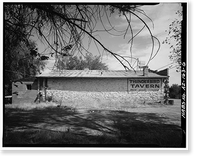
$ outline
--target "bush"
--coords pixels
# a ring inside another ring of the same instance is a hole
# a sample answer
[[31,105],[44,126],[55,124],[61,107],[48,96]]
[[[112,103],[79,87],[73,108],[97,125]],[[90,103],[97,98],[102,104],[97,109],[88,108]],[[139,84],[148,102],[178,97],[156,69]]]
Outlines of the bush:
[[177,84],[173,84],[169,89],[169,96],[170,98],[179,99],[181,98],[181,86],[180,86]]
[[46,100],[49,102],[53,101],[53,97],[52,96],[48,96],[47,95]]

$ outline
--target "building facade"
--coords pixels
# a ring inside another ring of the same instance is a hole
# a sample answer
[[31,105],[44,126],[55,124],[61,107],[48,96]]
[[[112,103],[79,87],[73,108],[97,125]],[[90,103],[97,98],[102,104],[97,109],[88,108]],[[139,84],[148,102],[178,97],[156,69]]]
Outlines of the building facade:
[[158,72],[153,72],[146,69],[142,71],[113,71],[91,70],[75,70],[53,71],[36,76],[36,78],[23,79],[13,82],[12,87],[12,104],[28,103],[32,103],[46,101],[54,101],[61,105],[79,108],[92,107],[92,108],[99,107],[105,108],[114,107],[118,108],[129,107],[134,107],[137,103],[159,102],[163,102],[165,98],[166,94],[166,82],[168,79],[168,75],[167,70]]
[[91,70],[75,70],[53,71],[46,73],[37,76],[38,90],[42,92],[44,100],[52,100],[57,102],[62,105],[73,107],[81,108],[90,107],[101,107],[105,108],[114,107],[133,107],[139,103],[156,102],[160,102],[164,101],[165,91],[165,82],[168,78],[168,74],[160,75],[145,69],[142,71],[113,71]]

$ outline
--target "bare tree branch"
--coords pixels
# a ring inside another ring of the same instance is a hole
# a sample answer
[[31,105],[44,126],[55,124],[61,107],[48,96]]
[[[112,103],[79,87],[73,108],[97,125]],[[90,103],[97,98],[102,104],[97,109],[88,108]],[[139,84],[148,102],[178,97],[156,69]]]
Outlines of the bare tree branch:
[[[154,41],[155,38],[159,43],[159,40],[152,34],[151,30],[145,21],[138,15],[134,12],[137,12],[143,15],[149,19],[153,23],[150,17],[148,17],[144,11],[138,8],[141,4],[132,4],[134,5],[127,4],[117,5],[119,4],[96,5],[74,4],[75,5],[61,4],[20,4],[19,5],[7,6],[6,11],[13,10],[12,12],[7,12],[6,19],[7,20],[13,19],[11,21],[19,22],[27,32],[30,38],[31,33],[35,30],[38,37],[44,40],[48,45],[56,54],[62,54],[62,49],[70,44],[74,44],[70,52],[74,54],[78,52],[83,55],[83,51],[89,54],[89,48],[92,41],[93,40],[96,47],[99,53],[100,53],[99,47],[111,54],[126,70],[134,69],[131,65],[132,59],[139,60],[133,57],[133,39],[146,27],[148,30],[151,37],[152,44],[152,48],[149,60],[147,64],[156,56],[160,47],[158,49],[155,55],[153,55],[155,42]],[[125,57],[110,50],[98,39],[96,37],[94,34],[103,31],[114,36],[122,36],[126,37],[129,31],[132,37],[127,41],[130,43],[131,63]],[[117,10],[119,15],[123,14],[126,20],[127,25],[125,30],[117,30],[112,24],[108,16],[108,12],[111,14],[115,13]],[[132,16],[137,17],[144,25],[135,35],[131,24],[132,20],[131,21]],[[89,36],[88,47],[86,50],[84,46],[83,40],[85,40],[85,36]],[[96,27],[99,22],[100,22],[104,30],[97,30]],[[107,20],[110,27],[106,27],[104,23],[103,19]],[[24,18],[24,22],[21,22],[21,14]],[[127,14],[130,14],[128,19]]]

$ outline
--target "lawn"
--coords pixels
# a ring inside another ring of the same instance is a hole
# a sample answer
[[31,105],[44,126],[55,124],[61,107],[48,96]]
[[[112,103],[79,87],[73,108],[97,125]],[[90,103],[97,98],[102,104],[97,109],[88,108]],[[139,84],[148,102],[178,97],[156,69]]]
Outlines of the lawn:
[[96,147],[94,146],[125,147],[182,147],[182,138],[180,108],[180,100],[175,100],[175,105],[150,104],[142,105],[133,108],[109,109],[110,110],[101,108],[97,109],[77,109],[64,106],[59,107],[54,105],[44,106],[37,105],[33,106],[17,107],[9,105],[5,106],[4,115],[4,131],[3,142],[4,146],[50,146],[72,147],[77,146],[89,146]]

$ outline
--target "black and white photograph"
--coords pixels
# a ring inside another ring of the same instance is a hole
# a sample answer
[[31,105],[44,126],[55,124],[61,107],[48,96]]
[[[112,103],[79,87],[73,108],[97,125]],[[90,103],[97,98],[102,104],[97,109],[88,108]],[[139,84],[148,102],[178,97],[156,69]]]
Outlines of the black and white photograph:
[[187,105],[187,2],[135,2],[127,3],[123,2],[92,3],[86,2],[63,3],[49,2],[44,3],[34,2],[30,3],[4,2],[3,7],[3,99],[2,107],[3,123],[3,129],[2,148],[22,148],[26,147],[33,148],[100,148],[167,149],[188,149]]

